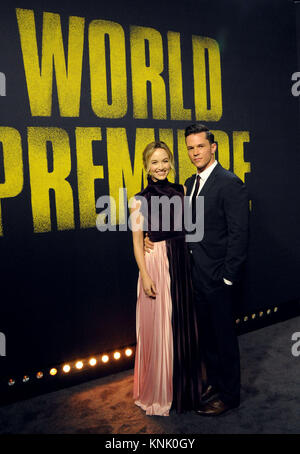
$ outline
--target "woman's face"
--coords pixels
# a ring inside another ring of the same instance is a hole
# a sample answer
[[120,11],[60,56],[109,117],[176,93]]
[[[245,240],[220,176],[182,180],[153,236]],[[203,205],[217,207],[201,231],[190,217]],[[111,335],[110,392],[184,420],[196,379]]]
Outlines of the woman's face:
[[154,151],[150,157],[149,162],[149,173],[154,181],[163,180],[167,177],[170,171],[171,167],[171,165],[169,157],[167,153],[164,149],[159,148]]

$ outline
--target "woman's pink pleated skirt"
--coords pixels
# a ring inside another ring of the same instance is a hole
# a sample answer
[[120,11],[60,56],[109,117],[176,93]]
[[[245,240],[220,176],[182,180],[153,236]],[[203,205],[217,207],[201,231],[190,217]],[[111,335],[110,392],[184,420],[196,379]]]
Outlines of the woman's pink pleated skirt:
[[142,408],[148,415],[168,416],[171,407],[173,391],[172,381],[173,375],[173,344],[172,321],[172,306],[169,267],[165,241],[154,242],[154,249],[145,255],[146,266],[149,274],[156,286],[157,294],[155,299],[149,297],[145,294],[140,275],[138,280],[137,293],[136,326],[137,341],[134,372],[134,396],[135,404]]

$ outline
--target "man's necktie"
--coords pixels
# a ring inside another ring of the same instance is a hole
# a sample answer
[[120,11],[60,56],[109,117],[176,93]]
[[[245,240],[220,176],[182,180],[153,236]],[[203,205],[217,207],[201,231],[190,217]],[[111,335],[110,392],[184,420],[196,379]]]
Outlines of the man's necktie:
[[196,179],[196,183],[194,191],[192,197],[192,223],[195,224],[196,220],[196,201],[199,188],[200,182],[200,175],[197,175]]

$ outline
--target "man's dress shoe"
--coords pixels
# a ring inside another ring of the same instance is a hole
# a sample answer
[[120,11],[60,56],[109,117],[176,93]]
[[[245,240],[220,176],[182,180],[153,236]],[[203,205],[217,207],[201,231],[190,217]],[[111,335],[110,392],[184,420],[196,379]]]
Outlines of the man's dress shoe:
[[216,398],[208,402],[207,402],[200,406],[200,407],[196,412],[197,415],[206,416],[217,416],[222,414],[234,408],[236,408],[240,405],[230,405],[225,403],[219,399]]
[[201,403],[206,402],[213,398],[214,397],[216,397],[218,393],[217,389],[211,385],[209,385],[201,396]]

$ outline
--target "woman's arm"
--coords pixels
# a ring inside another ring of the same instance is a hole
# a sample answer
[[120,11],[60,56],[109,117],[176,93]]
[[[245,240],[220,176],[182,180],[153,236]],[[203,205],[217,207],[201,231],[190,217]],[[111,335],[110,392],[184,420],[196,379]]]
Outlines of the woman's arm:
[[134,217],[134,220],[132,224],[132,232],[133,242],[134,254],[140,273],[142,280],[144,290],[147,295],[151,297],[156,297],[156,288],[154,283],[148,273],[146,266],[144,254],[144,238],[142,226],[143,226],[142,218],[142,214],[137,214],[138,207],[130,209],[131,219]]

